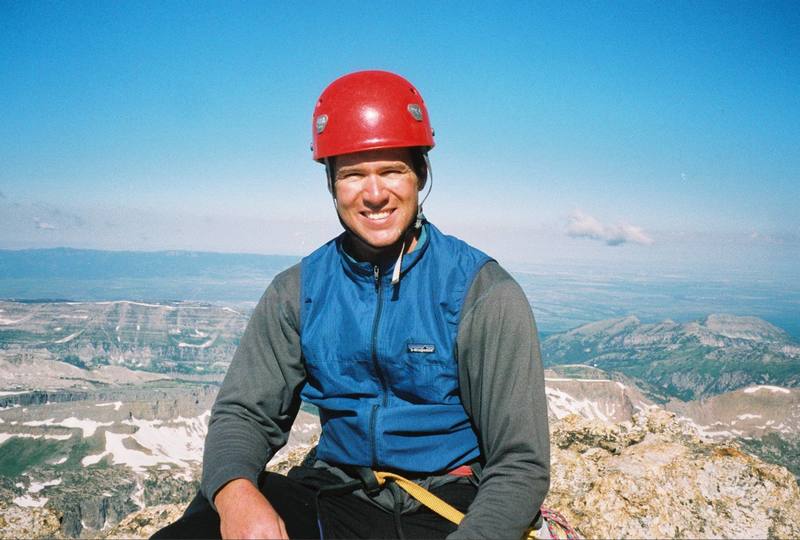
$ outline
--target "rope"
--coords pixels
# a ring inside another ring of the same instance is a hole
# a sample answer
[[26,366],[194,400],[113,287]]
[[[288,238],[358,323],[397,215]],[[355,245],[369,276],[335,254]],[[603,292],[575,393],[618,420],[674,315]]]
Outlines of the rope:
[[541,510],[542,517],[545,519],[548,529],[550,535],[552,539],[563,538],[555,528],[556,524],[563,530],[566,540],[577,540],[579,537],[575,530],[571,527],[564,516],[559,512],[542,507]]

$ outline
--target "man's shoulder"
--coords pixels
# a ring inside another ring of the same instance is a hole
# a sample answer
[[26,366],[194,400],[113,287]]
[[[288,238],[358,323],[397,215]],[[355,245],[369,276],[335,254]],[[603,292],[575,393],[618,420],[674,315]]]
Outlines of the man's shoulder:
[[273,289],[280,297],[289,296],[297,296],[300,286],[300,276],[301,262],[298,262],[277,274],[273,279],[267,290]]
[[490,299],[501,303],[510,302],[517,303],[523,301],[527,305],[527,299],[521,287],[508,271],[503,268],[496,260],[490,260],[484,264],[476,275],[471,284],[464,303],[464,313],[468,312],[477,305]]
[[491,259],[484,264],[476,275],[471,285],[471,292],[482,293],[499,286],[518,286],[516,281],[507,270],[505,270],[496,260]]
[[445,258],[450,266],[455,266],[461,269],[466,280],[467,287],[475,280],[481,269],[494,260],[491,256],[460,238],[442,232],[432,224],[428,223],[428,241],[431,245],[437,259]]
[[461,250],[487,259],[493,259],[491,257],[481,250],[462,239],[454,235],[444,233],[430,222],[427,222],[428,234],[432,241],[438,244],[444,245],[451,249]]

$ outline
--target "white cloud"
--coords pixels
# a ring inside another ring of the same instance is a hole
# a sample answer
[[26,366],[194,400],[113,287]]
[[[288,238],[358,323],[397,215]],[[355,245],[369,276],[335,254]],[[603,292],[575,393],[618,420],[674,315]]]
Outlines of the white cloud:
[[49,223],[45,222],[41,220],[37,217],[33,217],[34,221],[36,224],[36,228],[42,230],[56,230],[55,226]]
[[568,236],[576,238],[588,238],[605,242],[608,245],[615,246],[630,242],[643,245],[649,245],[653,243],[653,239],[639,226],[623,223],[615,225],[607,225],[602,223],[594,217],[576,209],[569,217],[566,231]]

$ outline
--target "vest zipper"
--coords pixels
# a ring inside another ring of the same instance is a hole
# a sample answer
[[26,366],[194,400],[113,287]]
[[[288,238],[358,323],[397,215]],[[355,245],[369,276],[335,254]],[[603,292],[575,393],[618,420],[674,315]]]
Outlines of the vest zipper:
[[[385,408],[387,404],[388,397],[385,378],[378,361],[377,352],[377,336],[383,301],[380,266],[376,265],[373,268],[377,298],[376,310],[372,328],[371,343],[371,353],[372,361],[381,384],[383,395],[382,403]],[[370,422],[370,437],[372,449],[372,468],[378,468],[377,451],[376,426],[378,410],[381,406],[376,404],[372,406]]]

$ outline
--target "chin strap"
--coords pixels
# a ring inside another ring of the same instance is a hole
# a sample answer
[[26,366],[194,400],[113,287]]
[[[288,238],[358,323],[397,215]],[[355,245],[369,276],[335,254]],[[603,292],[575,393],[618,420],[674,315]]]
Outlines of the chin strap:
[[405,252],[407,240],[409,234],[416,234],[420,230],[425,219],[423,211],[423,204],[427,199],[431,192],[433,184],[433,175],[432,170],[427,152],[423,152],[423,157],[425,161],[427,178],[426,183],[428,186],[428,190],[422,200],[418,205],[418,210],[417,215],[413,229],[409,229],[404,235],[404,239],[401,245],[400,252],[394,266],[391,283],[393,285],[399,284],[403,256]]
[[336,197],[334,189],[334,179],[333,172],[329,158],[324,158],[324,163],[326,176],[327,186],[329,192],[332,197],[334,207],[338,216],[338,206]]

